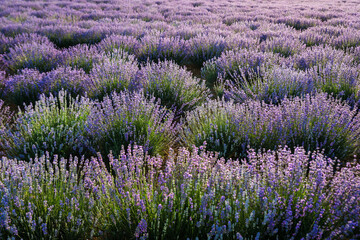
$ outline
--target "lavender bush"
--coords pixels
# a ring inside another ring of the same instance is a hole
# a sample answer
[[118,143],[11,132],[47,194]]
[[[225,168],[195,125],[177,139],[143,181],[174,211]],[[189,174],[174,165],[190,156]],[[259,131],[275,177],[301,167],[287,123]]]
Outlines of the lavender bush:
[[240,77],[236,77],[231,80],[226,80],[224,83],[224,96],[228,99],[233,99],[235,102],[242,103],[250,99],[262,101],[266,103],[279,104],[283,98],[290,97],[303,96],[309,93],[313,93],[317,90],[313,80],[314,79],[304,72],[294,70],[290,68],[282,66],[282,67],[277,66],[264,72],[261,77],[255,73],[255,77],[250,77],[252,81],[244,81],[244,79]]
[[27,43],[36,43],[42,45],[49,45],[51,46],[52,44],[47,37],[43,36],[33,33],[25,33],[17,35],[13,38],[9,37],[4,36],[6,35],[0,34],[0,54],[7,53],[10,51],[10,48],[14,48],[17,45]]
[[81,159],[75,158],[65,159],[51,158],[43,156],[36,158],[30,162],[21,161],[4,158],[0,161],[0,207],[1,211],[0,220],[0,238],[6,238],[41,239],[84,239],[92,237],[98,233],[96,227],[99,220],[99,213],[95,210],[99,207],[92,195],[93,189],[90,189],[86,181],[86,173],[78,171],[80,165]]
[[95,46],[90,46],[83,44],[85,45],[77,45],[68,49],[67,49],[62,52],[61,63],[61,64],[65,66],[69,66],[73,68],[79,68],[83,69],[86,73],[89,73],[92,69],[94,64],[98,63],[102,58],[103,56],[100,54]]
[[87,148],[84,134],[85,125],[87,118],[91,111],[91,104],[87,98],[81,98],[72,99],[66,91],[60,91],[57,97],[41,95],[40,100],[33,104],[26,106],[24,111],[19,111],[12,128],[8,128],[3,132],[1,140],[1,146],[9,157],[28,161],[44,154],[48,151],[51,158],[55,155],[66,157],[73,155],[80,155],[86,153]]
[[343,63],[335,64],[329,63],[323,66],[316,66],[309,70],[309,74],[316,89],[318,89],[322,91],[333,95],[347,102],[351,107],[358,106],[360,98],[360,73],[358,68],[352,67],[347,65]]
[[192,109],[201,104],[207,99],[209,92],[203,83],[200,79],[194,78],[190,72],[171,61],[164,61],[166,62],[150,63],[142,66],[140,71],[137,76],[142,84],[144,92],[147,96],[153,96],[161,100],[161,104],[166,107],[173,110],[179,114]]
[[331,64],[345,64],[353,67],[353,58],[350,54],[345,54],[343,51],[334,49],[328,46],[323,47],[316,47],[308,48],[300,53],[294,56],[294,62],[293,64],[294,68],[303,70],[305,71],[315,66],[320,67],[320,68],[326,65]]
[[334,46],[336,48],[344,50],[350,49],[356,47],[358,47],[360,44],[358,40],[360,36],[360,30],[358,30],[346,28],[341,35],[337,36],[333,36],[331,40],[330,41],[330,45]]
[[136,50],[139,48],[139,44],[138,40],[134,37],[133,36],[115,35],[111,35],[102,40],[97,46],[98,47],[100,51],[105,51],[106,53],[114,51],[116,49],[122,49],[125,51],[130,52],[128,53],[133,54],[138,51]]
[[11,45],[13,38],[5,36],[4,34],[0,33],[0,54],[4,54],[5,53],[9,50],[9,46]]
[[354,62],[358,64],[360,64],[360,46],[358,47],[357,47],[353,49],[351,50],[353,51],[351,51],[354,57]]
[[279,18],[277,21],[277,23],[285,23],[285,24],[294,28],[297,30],[304,30],[317,25],[321,22],[320,21],[315,19],[299,18],[292,16],[291,17]]
[[329,38],[329,37],[322,35],[314,30],[314,28],[311,28],[299,34],[299,37],[300,41],[304,43],[307,47],[318,46],[324,45],[324,44],[328,42]]
[[24,43],[13,46],[5,56],[5,64],[7,68],[9,73],[15,73],[22,69],[27,68],[34,68],[41,72],[45,72],[49,71],[53,69],[58,65],[59,61],[59,52],[52,44],[46,43],[31,42],[29,43]]
[[95,64],[93,68],[90,73],[89,92],[89,97],[102,100],[106,95],[111,95],[112,92],[118,92],[126,90],[132,90],[140,88],[137,78],[136,80],[136,75],[139,69],[134,55],[128,55],[125,51],[121,50],[117,50],[113,49],[112,53],[108,53],[99,63]]
[[153,98],[149,100],[144,97],[143,93],[134,93],[126,92],[114,93],[109,97],[105,97],[103,101],[95,105],[89,116],[85,127],[87,137],[91,143],[93,151],[102,153],[104,156],[111,151],[115,156],[119,154],[123,145],[126,146],[136,144],[142,145],[149,153],[154,155],[159,154],[163,155],[167,153],[168,149],[175,143],[176,137],[177,127],[173,124],[174,120],[174,114],[160,106]]
[[39,100],[41,94],[48,96],[51,94],[55,96],[62,90],[66,90],[71,96],[75,98],[79,95],[84,96],[90,82],[89,78],[82,69],[74,69],[67,67],[59,67],[46,73],[41,73],[35,69],[23,69],[16,75],[7,78],[4,82],[4,88],[3,92],[4,98],[7,102],[20,106],[31,103],[35,103],[35,101]]
[[80,44],[94,44],[98,43],[106,37],[106,35],[109,35],[108,29],[101,28],[89,28],[88,26],[84,29],[83,27],[76,25],[70,25],[65,22],[65,23],[46,26],[39,29],[38,32],[43,35],[47,36],[57,47],[62,48],[68,48]]
[[293,36],[282,36],[280,37],[271,39],[270,41],[262,42],[261,47],[262,51],[266,51],[276,53],[280,55],[280,56],[287,57],[293,56],[295,54],[305,50],[305,45],[298,40],[298,39]]
[[77,26],[64,26],[58,25],[56,26],[52,25],[48,25],[50,26],[45,26],[40,29],[39,33],[46,35],[50,41],[54,43],[57,47],[62,48],[68,48],[75,45],[80,44],[81,42],[80,43],[76,37],[75,39],[76,32],[82,30]]
[[164,37],[148,35],[142,38],[140,42],[140,46],[136,54],[139,61],[143,62],[148,60],[157,62],[158,61],[171,60],[179,64],[184,63],[186,57],[187,49],[187,42],[179,37]]
[[44,74],[35,69],[21,69],[19,73],[4,80],[3,85],[4,83],[3,96],[7,102],[20,106],[34,102],[39,99],[39,97],[42,92],[42,87],[40,84],[42,78],[43,78]]
[[264,70],[279,62],[280,60],[278,57],[271,53],[265,53],[244,49],[240,49],[235,51],[232,50],[222,53],[220,57],[212,59],[204,63],[204,65],[201,69],[201,74],[204,79],[206,79],[209,85],[212,86],[215,82],[219,75],[226,79],[233,79],[239,77],[243,77],[245,81],[252,80],[248,78],[255,75],[257,76],[261,76],[264,74]]
[[187,62],[192,65],[199,67],[201,67],[205,61],[215,57],[219,57],[223,51],[227,49],[228,45],[225,38],[215,34],[211,35],[212,34],[201,34],[188,40],[189,45],[187,55]]
[[82,69],[74,69],[67,67],[59,67],[45,74],[41,80],[39,84],[43,89],[42,92],[48,97],[51,93],[54,97],[58,95],[60,91],[64,90],[65,91],[74,98],[78,96],[82,96],[86,95],[86,91],[90,82],[89,78],[86,74]]

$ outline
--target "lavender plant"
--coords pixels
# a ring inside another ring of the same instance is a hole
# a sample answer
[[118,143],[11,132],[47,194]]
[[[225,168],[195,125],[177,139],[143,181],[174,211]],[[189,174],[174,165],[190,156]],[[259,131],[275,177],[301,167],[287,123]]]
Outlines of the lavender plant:
[[76,37],[75,39],[75,36],[76,32],[82,30],[78,27],[76,26],[66,25],[68,26],[50,25],[49,26],[45,26],[40,29],[39,33],[46,35],[50,41],[54,43],[57,47],[62,48],[68,48],[75,45],[80,44],[80,43]]
[[38,100],[40,95],[42,92],[42,87],[40,83],[42,78],[43,78],[44,74],[35,69],[21,69],[19,73],[4,80],[4,85],[3,96],[6,101],[13,104],[20,106],[34,102]]
[[46,26],[38,30],[40,34],[47,36],[51,42],[53,42],[57,47],[62,48],[69,48],[76,45],[81,44],[97,44],[107,36],[105,35],[109,35],[108,29],[100,27],[99,28],[95,27],[91,27],[87,26],[84,28],[80,26],[76,25],[75,26],[67,23],[58,24]]
[[327,43],[329,39],[329,37],[322,35],[314,30],[315,29],[311,28],[299,34],[299,40],[304,43],[307,47],[318,46],[325,45],[325,43]]
[[316,91],[316,87],[313,81],[313,78],[301,71],[297,71],[287,67],[280,67],[278,66],[263,72],[262,78],[255,74],[255,77],[251,77],[252,81],[245,81],[240,77],[236,77],[233,79],[224,81],[224,95],[226,99],[233,99],[235,102],[242,103],[252,99],[262,101],[266,103],[278,104],[283,99],[287,97],[294,97],[298,96],[300,97],[310,93],[314,93]]
[[118,92],[126,90],[134,90],[140,87],[137,78],[136,80],[136,75],[139,69],[134,55],[130,55],[126,52],[122,50],[117,50],[113,49],[111,54],[109,53],[102,60],[102,61],[94,65],[94,66],[90,73],[89,92],[89,97],[102,100],[106,95],[111,95],[112,92]]
[[82,159],[74,158],[67,159],[55,157],[44,156],[35,158],[30,162],[21,161],[4,158],[0,161],[0,207],[1,211],[0,220],[0,234],[1,238],[44,239],[87,239],[99,234],[97,228],[100,213],[97,211],[99,202],[95,201],[92,195],[94,189],[89,188],[85,172],[78,171]]
[[352,28],[345,28],[342,34],[336,37],[334,35],[330,41],[330,45],[334,46],[335,48],[345,50],[350,49],[356,47],[358,47],[360,43],[359,42],[358,40],[360,36],[360,31],[356,29]]
[[53,45],[49,44],[42,44],[35,42],[28,43],[24,43],[13,46],[5,56],[5,63],[7,67],[9,73],[13,74],[24,68],[32,68],[36,69],[41,72],[45,72],[49,71],[53,69],[58,65],[59,61],[59,52]]
[[147,96],[153,96],[161,100],[161,105],[173,110],[177,113],[177,115],[193,109],[195,107],[203,103],[207,99],[209,92],[204,83],[199,80],[201,79],[194,78],[190,72],[171,61],[163,61],[165,62],[153,63],[148,63],[142,66],[137,76],[142,84],[144,92]]
[[13,39],[13,38],[5,36],[4,34],[0,33],[0,54],[3,54],[7,52],[9,48],[9,46],[10,46]]
[[262,43],[260,47],[263,51],[267,51],[279,54],[280,55],[287,58],[288,57],[293,56],[293,55],[302,51],[306,48],[304,44],[299,41],[301,40],[299,40],[293,36],[287,36],[283,35],[283,36],[276,38],[274,38],[268,41]]
[[228,45],[224,37],[214,34],[210,35],[202,34],[188,40],[189,45],[187,54],[187,60],[190,65],[194,65],[198,67],[201,67],[205,61],[215,57],[219,57],[223,51],[227,49]]
[[111,52],[117,49],[122,49],[125,51],[130,52],[128,53],[133,54],[138,51],[136,50],[139,48],[139,44],[138,40],[134,37],[133,36],[115,35],[111,35],[102,40],[97,46],[98,47],[100,51],[105,51],[106,53]]
[[74,99],[70,97],[66,91],[60,91],[55,98],[51,93],[49,97],[41,95],[40,100],[33,104],[26,106],[24,111],[19,111],[12,128],[7,129],[2,137],[2,146],[5,150],[8,157],[29,161],[37,156],[41,156],[48,152],[50,157],[57,155],[65,157],[72,155],[80,156],[87,153],[87,142],[84,136],[85,124],[90,113],[92,104],[87,98],[78,98]]
[[51,46],[52,44],[47,37],[43,36],[33,33],[25,33],[17,35],[13,38],[9,37],[4,36],[6,35],[0,34],[0,53],[8,53],[10,50],[10,48],[14,48],[17,45],[27,43],[37,43],[40,45],[49,45]]
[[293,16],[291,17],[280,18],[275,22],[280,23],[285,23],[285,24],[294,28],[297,30],[304,30],[317,25],[320,24],[320,21],[315,19],[302,18],[294,17]]
[[85,45],[77,45],[68,49],[63,50],[61,59],[61,64],[65,66],[69,66],[73,68],[82,69],[87,73],[89,73],[92,69],[94,64],[98,63],[102,58],[103,56],[100,54],[95,46],[90,46],[83,44]]
[[250,79],[250,75],[254,77],[263,75],[265,69],[270,67],[281,60],[275,55],[271,53],[265,53],[244,49],[240,49],[235,51],[231,50],[222,53],[220,57],[212,59],[204,63],[204,65],[201,69],[201,74],[203,78],[207,80],[208,85],[212,86],[215,82],[219,75],[226,79],[232,79],[238,77],[243,77],[245,81]]
[[88,90],[90,81],[89,76],[85,73],[83,69],[73,69],[69,67],[59,67],[55,69],[43,75],[43,76],[38,84],[41,88],[42,92],[48,97],[51,93],[54,97],[58,95],[60,91],[64,90],[75,99],[78,96],[84,96]]
[[148,35],[142,38],[140,42],[140,47],[136,53],[137,57],[138,57],[139,61],[143,62],[148,60],[157,62],[158,61],[171,60],[179,64],[184,63],[186,57],[187,49],[187,42],[179,37],[164,37]]
[[92,110],[86,123],[86,136],[90,140],[93,151],[105,155],[112,151],[115,156],[120,153],[122,146],[137,144],[142,145],[149,153],[154,155],[159,154],[163,155],[167,153],[168,149],[175,144],[177,127],[173,124],[174,120],[174,114],[160,106],[153,98],[149,100],[144,97],[143,93],[135,93],[126,92],[114,93],[109,97],[105,97],[103,101],[98,103]]
[[360,64],[360,45],[359,47],[353,48],[351,51],[352,54],[354,58],[354,62],[357,64]]
[[360,98],[360,73],[358,68],[349,66],[343,63],[335,64],[328,63],[328,64],[311,68],[308,72],[311,77],[315,88],[327,93],[331,94],[341,99],[346,101],[351,107],[358,106]]
[[305,51],[303,51],[293,57],[294,60],[293,67],[297,69],[300,69],[305,71],[315,66],[321,68],[329,64],[345,64],[353,67],[353,58],[350,54],[345,54],[343,51],[334,49],[328,46],[322,47],[318,47],[307,48]]
[[[239,149],[242,143],[236,138],[238,138],[236,134],[238,131],[237,126],[233,122],[239,105],[234,105],[232,102],[218,101],[211,100],[198,107],[194,110],[186,114],[185,122],[182,132],[182,136],[181,138],[183,145],[190,147],[193,145],[200,146],[206,142],[209,146],[208,150],[218,152],[219,156],[227,158],[234,157],[238,155],[237,151],[246,152],[246,145],[243,146],[243,149]],[[244,110],[241,114],[246,122],[247,116]],[[246,125],[246,123],[238,126]]]

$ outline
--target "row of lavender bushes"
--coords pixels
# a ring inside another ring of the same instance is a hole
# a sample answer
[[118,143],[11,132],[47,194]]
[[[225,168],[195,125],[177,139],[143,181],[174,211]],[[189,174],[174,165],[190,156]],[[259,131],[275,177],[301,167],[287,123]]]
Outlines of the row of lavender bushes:
[[83,43],[96,44],[110,34],[130,35],[136,37],[142,37],[152,30],[156,30],[166,37],[180,37],[186,40],[198,34],[202,34],[207,32],[228,35],[236,33],[244,33],[244,35],[257,35],[260,39],[265,40],[269,37],[278,36],[279,32],[272,31],[278,26],[284,26],[297,35],[309,46],[317,44],[330,44],[337,48],[345,49],[350,47],[359,46],[358,40],[359,32],[359,17],[356,2],[345,3],[330,1],[320,3],[311,3],[311,9],[304,2],[295,7],[275,2],[268,5],[264,3],[254,4],[248,1],[238,3],[229,1],[211,2],[205,1],[199,2],[189,1],[178,3],[163,1],[151,2],[133,1],[122,5],[118,2],[102,2],[90,1],[75,3],[66,0],[59,4],[55,1],[45,2],[39,1],[35,2],[19,1],[15,3],[5,2],[0,11],[1,22],[0,31],[9,37],[22,33],[38,33],[47,37],[59,47],[67,47]]
[[[71,92],[75,96],[87,92],[89,97],[101,99],[112,91],[135,90],[142,87],[150,88],[145,81],[158,81],[155,76],[161,77],[164,82],[155,88],[166,88],[165,78],[171,79],[168,88],[176,88],[174,94],[186,95],[189,90],[200,84],[194,91],[205,96],[207,91],[201,84],[201,80],[195,80],[191,75],[168,61],[175,61],[183,66],[190,58],[190,63],[201,68],[201,77],[206,80],[206,84],[215,95],[233,99],[239,102],[249,99],[255,99],[276,103],[284,96],[301,96],[305,94],[320,91],[335,95],[348,102],[353,107],[359,103],[359,74],[356,50],[346,53],[328,46],[319,46],[308,48],[294,44],[288,39],[281,40],[278,45],[262,45],[258,48],[253,46],[247,41],[240,43],[241,39],[235,39],[237,49],[229,48],[227,43],[213,36],[200,36],[193,48],[178,47],[177,42],[173,40],[161,42],[155,46],[144,45],[147,50],[135,51],[136,47],[131,44],[137,39],[127,36],[111,36],[97,46],[80,45],[61,50],[57,49],[47,38],[32,34],[19,35],[15,45],[2,58],[9,75],[7,79],[0,82],[0,94],[12,104],[21,105],[38,99],[41,93],[58,92],[62,87]],[[175,105],[179,109],[185,104],[194,100],[187,97]],[[176,78],[181,78],[180,82],[192,87],[180,86],[173,86]],[[171,72],[177,76],[163,77]],[[179,58],[175,51],[184,56]],[[144,92],[153,92],[151,89]]]
[[189,151],[181,147],[176,155],[171,149],[167,158],[151,157],[144,152],[143,148],[135,145],[124,150],[116,157],[109,155],[110,167],[106,168],[102,156],[94,157],[88,160],[77,158],[51,158],[47,155],[35,158],[28,162],[5,158],[0,161],[0,210],[0,238],[44,239],[120,239],[166,239],[355,239],[359,237],[360,226],[359,177],[360,165],[355,163],[348,164],[334,174],[333,169],[334,161],[317,152],[309,156],[302,147],[296,148],[292,151],[285,146],[276,151],[256,152],[251,149],[248,153],[248,160],[243,162],[221,159],[212,153],[205,151],[205,145]]
[[63,157],[87,155],[92,156],[99,152],[105,156],[112,150],[117,157],[122,145],[128,146],[136,143],[143,146],[152,155],[158,154],[165,156],[169,147],[185,146],[190,148],[194,145],[199,147],[205,142],[209,143],[209,150],[216,151],[226,158],[244,158],[249,148],[257,149],[275,149],[280,145],[287,145],[292,149],[302,145],[306,151],[314,151],[318,149],[323,149],[326,156],[343,160],[350,158],[359,151],[360,117],[357,113],[357,109],[353,109],[347,104],[325,93],[320,93],[313,95],[308,94],[301,98],[284,98],[280,104],[276,105],[254,100],[250,100],[243,103],[221,100],[208,100],[194,109],[185,113],[183,117],[179,119],[173,110],[163,105],[154,97],[147,97],[141,92],[126,92],[114,93],[100,101],[78,96],[74,99],[67,91],[60,91],[58,95],[46,97],[42,94],[40,100],[27,106],[9,120],[7,108],[3,107],[0,145],[5,156],[29,161],[36,156],[40,156],[48,152],[52,158],[56,154]]
[[[262,42],[260,37],[237,35],[223,36],[215,33],[199,34],[187,40],[182,39],[179,37],[164,37],[156,33],[146,35],[138,40],[136,37],[123,35],[111,35],[105,38],[99,43],[95,45],[90,45],[82,44],[62,49],[58,49],[47,37],[36,34],[20,34],[13,38],[4,37],[4,35],[0,36],[0,48],[3,54],[3,60],[7,66],[8,72],[13,74],[24,68],[36,68],[42,72],[50,71],[58,65],[65,65],[74,66],[82,68],[87,72],[91,71],[92,63],[98,62],[104,54],[120,48],[136,56],[139,62],[143,62],[149,60],[155,61],[162,60],[172,60],[180,64],[192,65],[201,68],[204,62],[220,55],[227,50],[249,49],[269,53],[273,53],[281,57],[287,58],[299,55],[305,55],[300,57],[306,57],[309,53],[310,47],[306,48],[306,45],[290,33],[275,37],[266,37]],[[359,47],[355,46],[347,49],[346,52],[353,57],[356,63]],[[319,44],[316,49],[320,47],[334,48],[334,46],[323,44]],[[84,54],[88,57],[87,61],[84,60]]]

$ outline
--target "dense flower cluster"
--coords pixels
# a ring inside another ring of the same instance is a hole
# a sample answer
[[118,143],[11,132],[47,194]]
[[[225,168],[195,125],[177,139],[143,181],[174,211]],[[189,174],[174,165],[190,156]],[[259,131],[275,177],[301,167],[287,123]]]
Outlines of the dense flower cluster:
[[100,51],[111,52],[115,50],[116,49],[122,49],[132,54],[136,52],[139,45],[139,44],[136,38],[132,36],[116,35],[111,35],[101,41],[97,46],[98,47]]
[[154,61],[163,60],[161,61],[168,60],[172,60],[178,63],[183,63],[187,53],[187,42],[179,37],[164,37],[148,35],[142,38],[140,43],[139,43],[141,47],[138,50],[136,54],[140,62],[141,61],[154,60]]
[[41,73],[35,69],[23,69],[18,72],[18,74],[10,77],[6,79],[3,83],[4,87],[2,95],[8,101],[14,104],[19,105],[23,105],[24,103],[28,104],[37,100],[41,91],[41,87],[39,84],[45,73]]
[[339,64],[343,63],[351,66],[353,61],[353,57],[347,54],[340,50],[333,49],[333,48],[328,46],[322,47],[312,47],[311,49],[307,49],[298,54],[294,58],[294,68],[304,70],[304,71],[313,67],[316,66],[320,67],[329,64]]

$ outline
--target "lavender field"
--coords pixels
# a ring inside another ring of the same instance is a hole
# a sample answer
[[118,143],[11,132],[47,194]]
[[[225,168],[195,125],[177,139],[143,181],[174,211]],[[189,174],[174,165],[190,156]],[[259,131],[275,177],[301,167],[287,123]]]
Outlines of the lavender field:
[[360,239],[360,138],[360,4],[357,0],[301,1],[279,0],[110,0],[48,1],[2,0],[0,8],[0,239],[246,239]]

